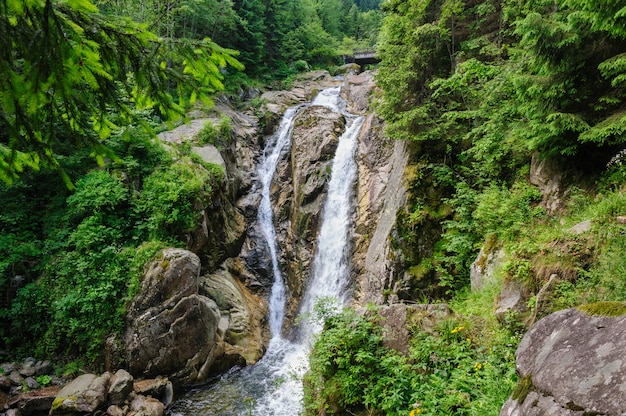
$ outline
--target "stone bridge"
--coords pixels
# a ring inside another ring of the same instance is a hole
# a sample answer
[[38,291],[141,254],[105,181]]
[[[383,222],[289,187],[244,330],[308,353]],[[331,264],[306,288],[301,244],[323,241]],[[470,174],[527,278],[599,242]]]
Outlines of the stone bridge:
[[358,49],[354,50],[352,55],[344,55],[343,58],[345,63],[355,63],[361,66],[379,63],[380,59],[376,55],[376,50],[372,49]]

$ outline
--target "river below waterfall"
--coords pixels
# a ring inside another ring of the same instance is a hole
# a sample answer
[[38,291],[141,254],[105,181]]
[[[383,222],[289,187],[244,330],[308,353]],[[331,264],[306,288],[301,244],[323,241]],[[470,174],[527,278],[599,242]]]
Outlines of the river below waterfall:
[[[277,131],[268,142],[258,172],[261,185],[261,202],[259,206],[258,221],[268,245],[273,267],[274,281],[269,302],[271,339],[267,352],[257,364],[239,369],[235,369],[206,385],[189,390],[168,409],[167,414],[171,416],[214,415],[218,416],[255,415],[295,416],[303,412],[303,394],[302,377],[308,369],[308,355],[315,335],[321,327],[304,321],[295,340],[286,340],[281,333],[285,300],[285,287],[278,264],[276,242],[270,198],[270,186],[280,155],[290,144],[294,120],[303,106],[295,106],[287,110]],[[310,282],[300,306],[300,314],[311,313],[318,298],[335,298],[340,306],[346,302],[346,291],[349,281],[349,262],[348,258],[352,200],[356,171],[354,156],[358,136],[364,119],[345,112],[345,102],[339,97],[340,87],[335,87],[322,91],[310,105],[322,106],[343,114],[346,118],[346,130],[340,138],[333,162],[317,245]]]

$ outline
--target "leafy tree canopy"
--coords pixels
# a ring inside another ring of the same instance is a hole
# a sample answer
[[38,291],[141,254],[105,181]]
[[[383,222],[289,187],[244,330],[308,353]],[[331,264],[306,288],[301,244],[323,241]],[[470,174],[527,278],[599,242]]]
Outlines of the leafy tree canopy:
[[165,118],[183,115],[186,96],[191,101],[208,98],[210,94],[223,88],[221,69],[229,65],[242,70],[242,65],[235,59],[236,51],[222,48],[209,39],[199,40],[178,39],[159,37],[147,28],[128,19],[111,19],[100,13],[95,5],[88,0],[1,0],[0,8],[0,92],[0,178],[8,183],[26,168],[38,169],[43,166],[59,169],[59,158],[77,147],[90,146],[99,162],[112,154],[101,144],[113,131],[132,122],[134,108],[156,108]]

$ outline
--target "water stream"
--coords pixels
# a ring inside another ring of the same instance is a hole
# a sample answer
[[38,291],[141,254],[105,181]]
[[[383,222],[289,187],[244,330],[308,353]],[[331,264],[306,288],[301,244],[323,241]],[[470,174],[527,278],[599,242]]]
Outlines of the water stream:
[[[236,369],[225,375],[215,384],[191,390],[171,406],[167,413],[171,416],[211,415],[221,416],[254,415],[294,416],[300,414],[303,408],[303,396],[302,377],[308,368],[308,355],[313,337],[319,330],[319,326],[309,323],[302,325],[296,342],[283,338],[281,332],[285,302],[285,289],[278,263],[276,240],[270,198],[270,185],[282,151],[289,146],[294,120],[302,106],[296,106],[287,110],[276,133],[268,142],[258,172],[262,187],[258,218],[260,226],[268,244],[272,262],[274,281],[270,298],[270,328],[272,336],[267,352],[257,364],[240,369]],[[322,214],[322,223],[318,237],[318,249],[313,262],[312,277],[301,303],[300,313],[310,313],[318,298],[335,297],[340,305],[345,303],[349,275],[348,242],[352,191],[356,175],[356,165],[353,157],[363,118],[350,115],[345,110],[345,102],[339,97],[339,86],[322,91],[311,104],[326,107],[345,115],[347,128],[340,139],[332,165],[325,205]]]

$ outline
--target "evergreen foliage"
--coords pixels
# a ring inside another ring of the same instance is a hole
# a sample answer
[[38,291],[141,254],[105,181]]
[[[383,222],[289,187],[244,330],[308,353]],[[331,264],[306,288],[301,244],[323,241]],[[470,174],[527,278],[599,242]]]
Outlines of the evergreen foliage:
[[[558,158],[561,164],[589,176],[602,174],[612,156],[624,147],[623,75],[624,34],[618,22],[623,19],[621,6],[608,5],[600,10],[587,1],[479,2],[390,0],[382,4],[386,14],[380,37],[378,82],[383,90],[377,109],[388,122],[387,133],[393,137],[413,142],[413,170],[408,213],[401,217],[407,268],[420,265],[422,271],[428,269],[429,280],[454,289],[466,284],[469,267],[486,236],[496,232],[501,239],[511,238],[523,230],[527,221],[542,216],[532,208],[539,202],[538,195],[525,199],[509,198],[525,186],[531,154],[538,158]],[[527,212],[531,216],[507,217],[510,224],[489,224],[499,210],[508,214]],[[418,226],[421,231],[432,230],[433,241],[424,244],[423,238],[412,236]],[[511,202],[498,208],[486,205],[488,200],[502,201],[505,197]],[[437,291],[429,287],[430,294],[453,293],[449,290]],[[420,291],[417,282],[412,297]]]
[[[104,157],[115,157],[102,143],[115,130],[133,122],[133,106],[140,109],[155,107],[165,118],[180,117],[184,112],[185,101],[190,95],[192,102],[197,95],[208,100],[208,95],[222,88],[220,69],[228,65],[241,68],[232,51],[220,47],[209,40],[199,41],[158,37],[146,28],[127,19],[113,20],[99,13],[97,8],[87,0],[60,1],[47,0],[40,2],[0,1],[0,70],[4,75],[0,81],[0,176],[5,181],[12,181],[26,168],[37,169],[41,166],[59,168],[59,157],[85,145],[92,149],[97,160],[102,164]],[[185,88],[193,92],[174,98],[175,88]],[[71,179],[65,174],[68,184]]]

